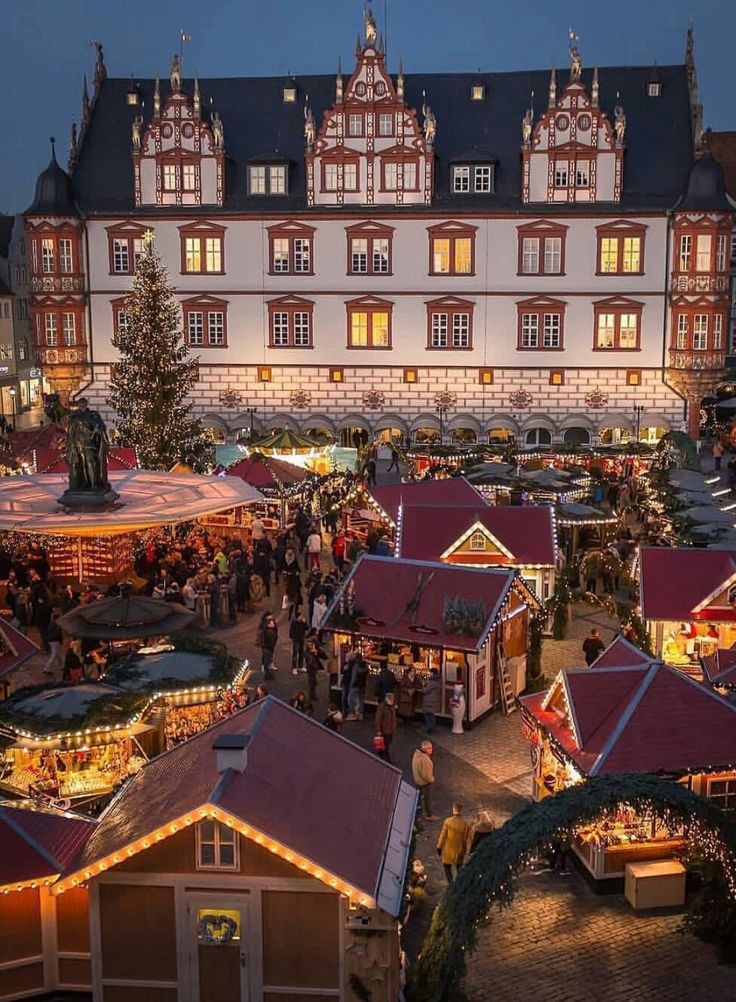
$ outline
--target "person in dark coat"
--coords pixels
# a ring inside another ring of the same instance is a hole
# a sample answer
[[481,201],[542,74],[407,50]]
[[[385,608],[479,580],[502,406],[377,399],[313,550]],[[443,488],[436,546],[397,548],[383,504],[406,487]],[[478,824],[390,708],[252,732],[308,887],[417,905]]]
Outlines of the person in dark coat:
[[264,583],[266,596],[270,598],[271,590],[271,553],[261,548],[254,552],[253,568],[254,573],[261,577]]
[[383,737],[383,749],[377,751],[377,755],[390,763],[390,747],[397,730],[397,714],[394,696],[393,692],[388,692],[384,701],[380,702],[376,711],[374,724],[375,734]]
[[418,697],[419,685],[414,668],[406,667],[398,683],[398,697],[397,710],[399,718],[407,723],[413,718],[416,709],[416,705]]
[[358,653],[353,650],[343,661],[340,671],[341,707],[342,719],[347,718],[349,707],[349,701],[348,701],[350,685],[352,674],[353,662]]
[[316,699],[317,673],[323,668],[322,659],[323,656],[317,644],[316,640],[311,640],[306,644],[305,659],[305,665],[307,676],[309,701],[313,703]]
[[426,732],[431,734],[436,724],[436,714],[440,712],[441,706],[441,683],[439,672],[436,668],[432,668],[429,676],[422,689],[422,709]]
[[393,694],[396,687],[396,677],[394,673],[387,663],[383,663],[379,673],[377,685],[377,699],[380,704],[389,693]]
[[600,655],[605,650],[605,646],[601,640],[599,630],[594,628],[583,642],[582,647],[583,652],[587,666],[590,666]]
[[291,671],[292,675],[296,675],[300,670],[304,670],[305,644],[305,640],[308,630],[308,625],[302,611],[297,611],[289,626],[289,637],[292,643],[292,662]]
[[495,830],[495,823],[489,810],[480,810],[477,819],[471,830],[471,840],[469,854],[472,854],[477,848],[479,844]]
[[257,630],[256,644],[261,650],[261,669],[266,679],[273,678],[273,673],[277,670],[273,664],[273,659],[278,637],[278,628],[274,616],[269,613],[265,613]]

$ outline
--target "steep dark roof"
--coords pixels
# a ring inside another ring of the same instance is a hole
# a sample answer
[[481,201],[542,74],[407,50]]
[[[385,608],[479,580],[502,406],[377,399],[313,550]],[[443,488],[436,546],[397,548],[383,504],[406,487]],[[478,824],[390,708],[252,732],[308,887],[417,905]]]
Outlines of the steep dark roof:
[[9,249],[14,223],[14,216],[10,215],[0,214],[0,257],[7,258],[9,253]]
[[691,168],[686,189],[683,196],[678,202],[676,208],[680,210],[710,211],[714,210],[723,211],[730,211],[735,207],[727,199],[724,173],[720,164],[714,160],[709,152],[705,152],[702,156],[697,159]]
[[[521,122],[533,89],[537,118],[545,108],[550,73],[546,70],[505,73],[407,75],[404,82],[408,105],[420,110],[424,89],[438,122],[434,208],[520,210],[538,215],[543,205],[523,206],[519,203]],[[226,154],[226,204],[222,210],[208,206],[186,211],[211,216],[220,211],[288,212],[306,209],[303,128],[304,95],[308,94],[317,124],[334,100],[335,79],[333,74],[296,77],[298,102],[283,103],[284,77],[200,79],[203,108],[217,109],[224,123]],[[692,155],[690,112],[685,66],[658,67],[663,89],[660,98],[648,98],[646,91],[652,67],[600,68],[601,105],[612,120],[617,91],[627,116],[626,149],[622,209],[671,207],[684,190]],[[142,212],[135,208],[131,156],[131,122],[141,107],[125,104],[130,80],[107,78],[101,86],[73,178],[78,204],[83,212]],[[481,149],[497,162],[495,195],[455,196],[450,193],[450,164],[465,152]],[[289,160],[289,194],[282,196],[247,196],[245,163],[275,153]],[[148,79],[139,83],[145,110],[152,108],[154,82]],[[471,84],[485,84],[485,100],[470,100]],[[183,83],[184,92],[191,95],[194,86],[191,79]],[[556,205],[549,210],[575,212],[576,208]],[[558,95],[567,75],[558,74]],[[402,211],[376,206],[377,213]],[[592,72],[585,71],[584,80],[589,89]],[[148,210],[161,214],[162,208],[153,206]],[[578,206],[577,210],[589,211],[590,206]],[[161,98],[168,96],[167,84]]]
[[29,214],[48,215],[76,215],[78,211],[75,202],[75,194],[70,177],[59,165],[52,150],[52,158],[48,166],[37,178],[34,201],[25,212]]

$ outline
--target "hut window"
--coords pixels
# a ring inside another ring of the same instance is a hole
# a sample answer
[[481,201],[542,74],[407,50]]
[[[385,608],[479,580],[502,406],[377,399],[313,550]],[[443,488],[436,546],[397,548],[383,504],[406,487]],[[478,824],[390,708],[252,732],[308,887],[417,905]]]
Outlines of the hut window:
[[218,870],[239,870],[238,838],[235,831],[214,820],[203,820],[197,826],[197,869]]
[[472,534],[470,541],[470,551],[486,551],[486,537],[481,531],[477,531]]

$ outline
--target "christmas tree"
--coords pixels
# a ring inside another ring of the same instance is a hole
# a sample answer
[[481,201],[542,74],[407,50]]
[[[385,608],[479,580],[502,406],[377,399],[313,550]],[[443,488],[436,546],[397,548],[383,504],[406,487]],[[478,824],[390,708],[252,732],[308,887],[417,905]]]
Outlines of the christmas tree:
[[120,360],[114,367],[107,401],[116,413],[115,422],[121,445],[136,447],[143,468],[170,470],[177,462],[184,462],[198,470],[203,469],[209,457],[209,446],[200,421],[191,417],[192,404],[187,399],[197,379],[198,359],[190,357],[179,328],[179,309],[165,269],[149,237],[144,254],[138,259],[132,291],[124,302],[125,332],[119,339]]

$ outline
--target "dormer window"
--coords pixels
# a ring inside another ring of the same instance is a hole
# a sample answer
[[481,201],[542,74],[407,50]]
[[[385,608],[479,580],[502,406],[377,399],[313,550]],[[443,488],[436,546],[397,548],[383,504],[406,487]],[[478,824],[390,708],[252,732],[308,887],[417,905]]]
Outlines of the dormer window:
[[248,169],[248,187],[250,195],[287,194],[287,168],[285,164],[265,165],[251,165]]
[[485,88],[484,84],[473,84],[471,87],[471,100],[476,101],[483,101],[485,97]]
[[481,552],[486,550],[486,545],[487,541],[484,533],[480,531],[475,531],[470,538],[470,550],[476,552]]
[[283,103],[295,103],[297,99],[297,94],[296,87],[292,86],[285,86],[282,93],[283,95]]
[[137,85],[131,84],[126,93],[126,103],[130,106],[137,106],[140,102],[140,91]]
[[649,97],[661,97],[661,82],[650,81],[647,86],[647,93]]
[[473,164],[471,165],[454,165],[452,171],[452,189],[454,193],[492,193],[494,186],[494,172],[492,164]]

